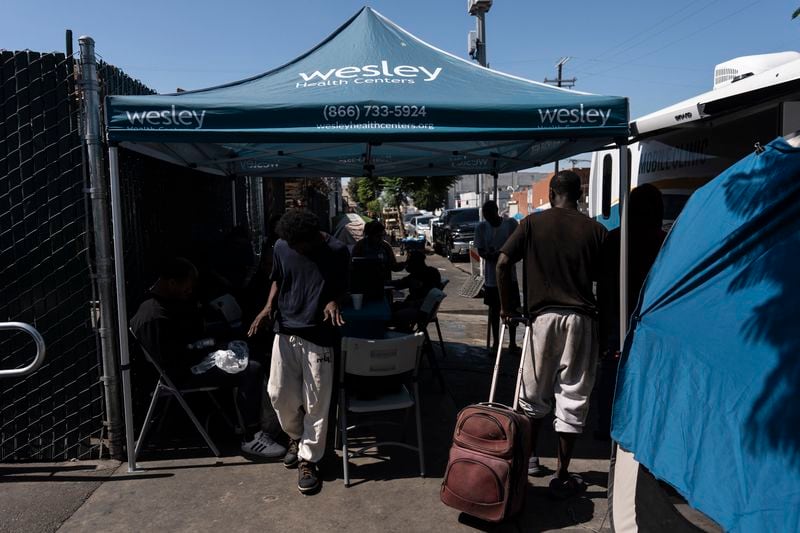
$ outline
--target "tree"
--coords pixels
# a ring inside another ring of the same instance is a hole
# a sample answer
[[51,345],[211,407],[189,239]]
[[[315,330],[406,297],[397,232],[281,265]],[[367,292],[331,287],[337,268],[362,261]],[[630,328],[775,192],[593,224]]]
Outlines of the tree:
[[362,209],[367,209],[368,204],[378,199],[381,192],[381,188],[379,178],[365,177],[352,178],[348,184],[348,190],[351,196]]
[[390,177],[381,177],[380,181],[383,199],[387,206],[393,207],[399,210],[401,206],[407,203],[408,190],[407,189],[406,178]]
[[362,209],[380,213],[380,198],[384,205],[399,209],[411,199],[416,207],[423,210],[431,211],[445,206],[449,190],[457,180],[457,177],[363,177],[351,179],[348,185],[348,191]]
[[359,178],[351,178],[348,182],[347,189],[349,196],[354,202],[358,203],[358,198]]
[[381,214],[383,205],[379,198],[368,202],[365,207],[368,215],[373,217],[373,218],[378,216]]
[[383,190],[382,197],[387,207],[394,208],[399,226],[400,237],[403,238],[406,236],[405,228],[401,214],[401,207],[408,203],[407,188],[405,178],[391,177],[381,177],[380,182]]
[[415,205],[419,208],[424,210],[433,211],[446,205],[449,189],[454,185],[458,178],[456,177],[437,177],[435,178],[404,178],[408,183],[409,194]]

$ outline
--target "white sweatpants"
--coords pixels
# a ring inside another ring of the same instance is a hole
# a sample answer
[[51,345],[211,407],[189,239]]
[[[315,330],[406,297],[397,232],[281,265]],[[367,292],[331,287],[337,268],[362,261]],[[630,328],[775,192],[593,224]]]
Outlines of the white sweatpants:
[[581,433],[588,413],[590,395],[595,381],[598,352],[597,327],[596,319],[567,310],[552,310],[538,315],[533,324],[532,357],[526,357],[523,373],[523,385],[520,394],[520,404],[526,413],[534,418],[544,418],[553,408],[553,398],[555,401],[554,431],[564,433]]
[[298,458],[316,463],[322,459],[325,451],[327,424],[333,384],[333,348],[322,347],[296,336],[281,334],[277,334],[274,339],[268,388],[269,396],[282,428],[292,440],[300,440]]

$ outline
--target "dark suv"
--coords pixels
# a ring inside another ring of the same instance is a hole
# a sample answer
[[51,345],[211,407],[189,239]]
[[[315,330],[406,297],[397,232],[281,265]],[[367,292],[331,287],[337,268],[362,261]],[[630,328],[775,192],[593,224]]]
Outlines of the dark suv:
[[475,230],[479,220],[479,208],[460,208],[449,210],[446,212],[442,221],[441,231],[442,239],[442,251],[447,258],[451,260],[467,256],[469,252],[469,243],[474,240]]

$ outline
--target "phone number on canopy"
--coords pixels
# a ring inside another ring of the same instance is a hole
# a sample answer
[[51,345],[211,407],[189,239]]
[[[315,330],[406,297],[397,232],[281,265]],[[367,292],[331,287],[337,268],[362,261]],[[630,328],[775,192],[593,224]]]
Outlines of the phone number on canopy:
[[408,105],[398,105],[394,106],[380,105],[330,105],[323,108],[323,116],[327,120],[346,118],[358,120],[362,117],[369,118],[389,117],[402,118],[427,117],[426,106]]

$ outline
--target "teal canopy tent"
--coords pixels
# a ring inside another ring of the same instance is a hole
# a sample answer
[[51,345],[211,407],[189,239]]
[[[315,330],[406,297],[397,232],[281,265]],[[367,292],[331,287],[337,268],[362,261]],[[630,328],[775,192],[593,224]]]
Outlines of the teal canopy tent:
[[[117,145],[164,160],[219,175],[247,175],[267,177],[394,176],[447,176],[482,173],[496,174],[528,168],[614,143],[626,144],[629,134],[627,98],[600,96],[553,87],[481,67],[429,45],[366,6],[314,49],[287,64],[257,76],[217,87],[166,95],[108,96],[105,103],[111,181],[118,331],[127,331]],[[121,334],[120,347],[130,470],[135,470],[127,336]]]
[[565,90],[490,70],[440,50],[424,42],[371,9],[364,8],[315,48],[289,63],[261,75],[213,88],[167,95],[107,97],[106,111],[109,140],[163,159],[220,174],[303,177],[380,175],[395,176],[430,176],[504,172],[527,168],[597,148],[628,136],[628,107],[626,98],[599,96]]

